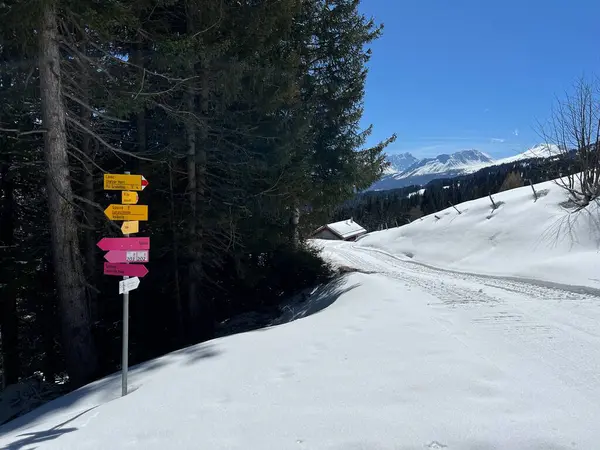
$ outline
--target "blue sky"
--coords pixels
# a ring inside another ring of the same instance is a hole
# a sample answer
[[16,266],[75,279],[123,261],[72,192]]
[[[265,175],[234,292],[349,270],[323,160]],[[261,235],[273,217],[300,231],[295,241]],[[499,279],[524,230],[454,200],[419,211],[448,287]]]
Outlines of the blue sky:
[[515,155],[542,141],[536,124],[548,119],[555,97],[570,89],[576,79],[583,75],[600,74],[600,1],[594,0],[363,0],[361,7],[364,14],[384,23],[384,36],[371,45],[373,52],[367,81],[363,125],[374,124],[374,129],[369,144],[381,140],[395,132],[399,139],[387,149],[389,153],[408,151],[421,158],[475,147],[496,157]]

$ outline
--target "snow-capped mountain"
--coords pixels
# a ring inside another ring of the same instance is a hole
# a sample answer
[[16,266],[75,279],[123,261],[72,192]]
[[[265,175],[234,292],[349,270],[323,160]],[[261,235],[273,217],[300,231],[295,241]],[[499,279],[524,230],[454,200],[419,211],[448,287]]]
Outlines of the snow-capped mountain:
[[384,190],[398,188],[413,185],[424,185],[435,179],[454,177],[475,172],[486,167],[534,158],[546,158],[556,156],[562,153],[557,146],[550,144],[539,144],[520,154],[511,157],[495,160],[488,155],[475,149],[461,151],[450,154],[441,154],[434,158],[417,159],[410,153],[388,155],[387,159],[390,163],[385,175],[381,180],[371,187],[372,190]]
[[402,173],[403,172],[416,163],[420,161],[410,153],[403,153],[401,154],[393,154],[387,156],[387,160],[390,164],[387,170],[387,173],[392,174]]
[[399,178],[405,178],[429,175],[433,174],[442,176],[451,175],[455,172],[465,173],[474,166],[485,165],[489,164],[493,162],[492,158],[476,150],[468,150],[455,153],[449,155],[445,154],[439,155],[434,158],[426,158],[417,162],[401,173]]
[[[452,177],[473,172],[493,163],[493,159],[487,155],[477,150],[467,150],[449,154],[441,154],[434,158],[417,159],[409,153],[388,156],[388,161],[390,161],[390,166],[385,176],[370,189],[381,190],[392,189],[412,185],[423,185],[436,178],[441,178]],[[415,161],[407,167],[403,168],[402,164],[409,162],[412,158]]]

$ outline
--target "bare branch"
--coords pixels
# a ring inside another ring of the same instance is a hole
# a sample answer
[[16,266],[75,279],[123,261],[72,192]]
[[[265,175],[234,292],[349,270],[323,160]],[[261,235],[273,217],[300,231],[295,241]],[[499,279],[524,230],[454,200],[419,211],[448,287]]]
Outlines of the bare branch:
[[158,160],[141,156],[138,154],[123,150],[113,146],[107,142],[99,135],[73,118],[67,114],[66,120],[74,125],[78,128],[88,133],[97,140],[108,149],[113,152],[117,154],[121,154],[125,155],[141,160],[152,162],[159,162]]
[[42,134],[47,132],[47,130],[43,129],[36,130],[22,131],[18,129],[11,129],[0,127],[0,131],[2,132],[9,133],[15,133],[18,137],[36,134]]
[[63,91],[63,95],[73,101],[77,103],[88,110],[94,114],[107,120],[112,121],[123,123],[129,123],[129,120],[120,119],[106,114],[99,111],[81,100],[73,95]]

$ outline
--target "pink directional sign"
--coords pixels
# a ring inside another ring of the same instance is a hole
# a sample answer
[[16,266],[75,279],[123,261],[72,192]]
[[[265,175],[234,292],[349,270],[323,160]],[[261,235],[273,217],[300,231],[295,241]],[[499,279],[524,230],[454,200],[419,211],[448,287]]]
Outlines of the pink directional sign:
[[142,264],[134,264],[112,263],[104,262],[104,275],[137,277],[142,278],[148,273],[148,269]]
[[99,248],[105,251],[116,250],[150,250],[150,238],[146,237],[125,237],[123,238],[104,238],[100,240],[97,244]]
[[149,251],[147,250],[129,251],[117,250],[113,250],[107,252],[104,257],[108,262],[113,263],[142,263],[149,262]]

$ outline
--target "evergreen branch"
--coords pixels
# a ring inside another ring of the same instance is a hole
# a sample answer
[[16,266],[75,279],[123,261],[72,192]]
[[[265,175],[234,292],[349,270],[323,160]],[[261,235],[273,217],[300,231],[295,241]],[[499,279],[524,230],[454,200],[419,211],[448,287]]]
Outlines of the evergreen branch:
[[0,130],[1,132],[12,133],[16,133],[17,137],[25,136],[29,135],[46,133],[48,131],[45,129],[34,130],[26,131],[22,131],[18,129],[9,129],[1,127],[0,126]]
[[[92,42],[89,44],[102,53],[108,58],[126,66],[135,68],[139,69],[143,69],[142,67],[129,61],[124,60],[108,52],[96,44]],[[195,79],[199,78],[199,76],[196,76],[184,78],[171,77],[164,74],[149,70],[145,69],[147,73],[157,77],[162,78],[168,81],[173,82],[186,82]]]

